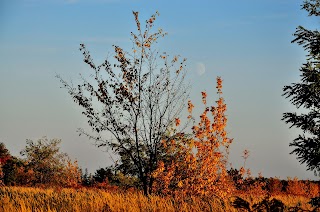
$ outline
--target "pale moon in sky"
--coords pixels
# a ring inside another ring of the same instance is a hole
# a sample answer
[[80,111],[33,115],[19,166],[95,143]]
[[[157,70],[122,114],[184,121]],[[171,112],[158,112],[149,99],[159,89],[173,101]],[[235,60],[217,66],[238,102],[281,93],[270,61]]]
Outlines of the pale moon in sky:
[[196,71],[199,76],[203,75],[204,74],[206,70],[205,69],[205,65],[203,63],[199,62],[197,63],[196,64]]

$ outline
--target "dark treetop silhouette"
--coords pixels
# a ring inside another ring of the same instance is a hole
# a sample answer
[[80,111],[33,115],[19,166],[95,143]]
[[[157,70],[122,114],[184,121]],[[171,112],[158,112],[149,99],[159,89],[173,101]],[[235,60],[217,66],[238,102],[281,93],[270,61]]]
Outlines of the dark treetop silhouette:
[[[291,42],[295,42],[302,46],[308,53],[308,57],[306,63],[304,63],[300,69],[301,73],[301,82],[292,84],[283,88],[284,94],[283,94],[286,98],[290,98],[290,102],[299,108],[302,106],[309,111],[307,114],[300,114],[289,112],[283,114],[283,120],[287,123],[291,123],[290,127],[294,126],[303,130],[303,134],[301,134],[289,144],[295,148],[290,154],[296,154],[300,162],[306,164],[308,169],[314,171],[315,175],[320,174],[320,34],[318,30],[308,30],[301,26],[299,26],[294,34],[296,38]],[[309,12],[309,16],[320,16],[320,0],[310,0],[303,3],[302,8]]]

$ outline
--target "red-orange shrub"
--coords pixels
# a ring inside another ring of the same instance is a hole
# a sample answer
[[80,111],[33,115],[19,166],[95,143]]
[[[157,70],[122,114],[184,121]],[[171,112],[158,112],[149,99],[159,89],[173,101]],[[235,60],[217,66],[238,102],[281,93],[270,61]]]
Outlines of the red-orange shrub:
[[[166,162],[161,161],[158,165],[158,169],[153,174],[155,181],[153,188],[155,192],[163,194],[173,194],[182,196],[195,195],[216,195],[220,197],[226,197],[234,191],[234,187],[231,179],[227,173],[228,158],[229,152],[229,147],[233,140],[227,137],[227,133],[225,129],[227,124],[227,119],[225,113],[227,108],[222,97],[222,80],[218,76],[216,86],[219,99],[216,101],[217,105],[209,107],[207,105],[207,93],[202,91],[202,101],[205,107],[204,111],[200,116],[200,122],[192,127],[192,135],[187,135],[182,133],[174,135],[171,139],[163,140],[163,145],[171,159]],[[193,119],[192,114],[192,110],[194,106],[190,100],[188,102],[189,119]],[[181,124],[178,121],[176,125]],[[212,120],[209,117],[211,114]]]

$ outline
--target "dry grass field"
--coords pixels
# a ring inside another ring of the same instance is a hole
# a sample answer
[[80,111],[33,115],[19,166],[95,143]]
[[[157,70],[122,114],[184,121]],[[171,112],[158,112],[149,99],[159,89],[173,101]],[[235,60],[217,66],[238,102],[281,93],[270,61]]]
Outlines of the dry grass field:
[[[220,200],[215,198],[209,199],[190,198],[183,201],[166,197],[153,196],[147,197],[140,193],[130,192],[113,192],[104,190],[83,188],[79,189],[70,189],[65,188],[59,189],[51,189],[20,187],[0,187],[0,211],[7,212],[17,211],[18,212],[42,212],[46,211],[53,212],[68,212],[72,211],[77,212],[116,211],[168,211],[230,211],[249,211],[244,208],[240,209],[233,208],[231,201],[235,199],[234,197],[224,200]],[[292,211],[313,210],[308,203],[309,199],[303,196],[283,195],[269,197],[270,201],[274,198],[281,201],[285,206],[283,211]],[[258,208],[254,209],[253,205],[263,201],[263,197],[259,197],[251,195],[241,195],[242,199],[250,203],[250,210],[258,212]],[[301,209],[297,210],[297,205]]]

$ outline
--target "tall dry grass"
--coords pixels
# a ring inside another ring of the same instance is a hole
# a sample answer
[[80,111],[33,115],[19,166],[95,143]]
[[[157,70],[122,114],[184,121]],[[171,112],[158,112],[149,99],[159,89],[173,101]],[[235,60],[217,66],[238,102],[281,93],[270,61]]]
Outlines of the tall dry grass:
[[[170,211],[192,211],[196,212],[205,211],[212,211],[216,212],[229,211],[240,211],[232,206],[232,198],[224,200],[213,198],[202,198],[192,197],[183,200],[167,197],[153,196],[147,197],[138,192],[115,192],[98,189],[88,189],[84,188],[78,189],[65,188],[59,189],[51,189],[23,187],[0,187],[0,212],[46,212],[75,212],[130,211],[128,212],[143,211],[161,212]],[[293,195],[281,194],[273,196],[269,196],[268,199],[271,200],[274,198],[281,201],[285,206],[285,211],[292,211],[294,207],[299,207],[299,209],[312,211],[312,207],[308,203],[310,199],[306,197]],[[253,205],[261,202],[267,197],[248,194],[238,194],[237,195],[250,204],[250,208],[254,208]],[[239,210],[243,212],[248,210]]]
[[217,199],[200,200],[194,197],[184,201],[179,201],[172,198],[155,196],[146,197],[140,193],[129,193],[111,192],[95,189],[65,189],[45,189],[37,188],[15,187],[0,187],[0,211],[7,212],[17,211],[18,212],[42,212],[46,211],[53,212],[75,212],[126,211],[152,211],[156,212],[169,211],[218,211],[237,211],[227,202],[223,202]]

